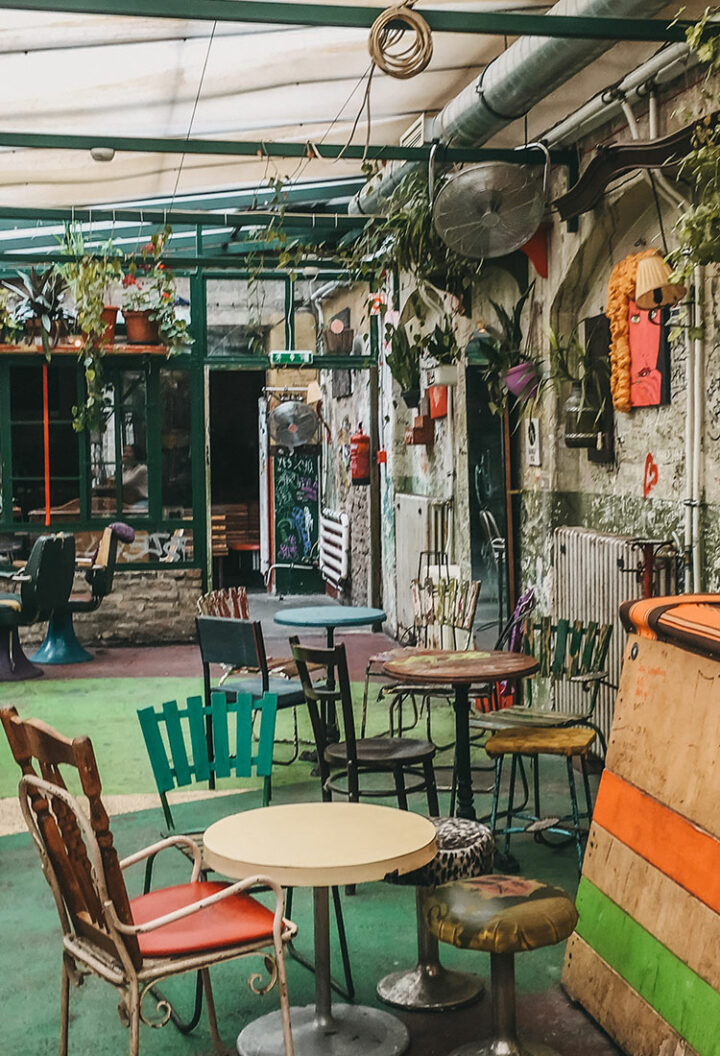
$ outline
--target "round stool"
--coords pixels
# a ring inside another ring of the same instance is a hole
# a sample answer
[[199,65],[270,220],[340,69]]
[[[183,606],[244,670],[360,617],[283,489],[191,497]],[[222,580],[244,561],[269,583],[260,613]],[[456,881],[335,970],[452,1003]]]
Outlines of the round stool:
[[564,890],[538,881],[513,876],[491,875],[444,885],[425,893],[424,912],[427,926],[438,940],[462,948],[489,952],[491,960],[491,984],[494,1039],[481,1044],[473,1042],[455,1049],[451,1056],[556,1056],[555,1051],[540,1043],[521,1043],[517,1038],[514,971],[514,954],[564,941],[574,931],[578,918],[574,904]]
[[426,889],[455,880],[487,873],[493,866],[494,841],[488,828],[477,822],[453,817],[431,819],[436,829],[437,854],[432,861],[420,869],[393,879],[395,883],[417,886],[416,901],[418,962],[414,968],[391,973],[378,982],[377,993],[382,1001],[392,1006],[409,1010],[441,1011],[471,1003],[484,993],[484,984],[477,975],[445,969],[439,962],[438,939],[427,929],[423,907],[423,897]]

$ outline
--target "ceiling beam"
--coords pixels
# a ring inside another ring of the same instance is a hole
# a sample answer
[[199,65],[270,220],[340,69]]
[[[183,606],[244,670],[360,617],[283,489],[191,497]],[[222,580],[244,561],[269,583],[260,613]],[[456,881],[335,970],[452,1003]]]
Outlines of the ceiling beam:
[[[207,254],[184,254],[172,257],[173,268],[182,269],[192,269],[200,267],[206,270],[221,270],[246,271],[249,264],[238,254],[213,255]],[[14,269],[20,266],[31,266],[55,263],[65,263],[77,260],[76,255],[57,253],[0,253],[0,268]],[[340,274],[337,262],[331,259],[309,259],[305,262],[301,262],[291,269],[287,268],[283,271],[299,273],[301,278],[305,270],[319,271],[324,274],[329,271],[333,275]],[[270,259],[277,256],[277,250],[274,254],[267,243],[253,243],[251,249],[252,253]],[[263,277],[263,273],[258,273],[255,268],[248,275]],[[142,257],[126,257],[128,262],[133,259],[141,263]],[[265,268],[263,272],[271,269]]]
[[6,207],[0,206],[0,219],[22,222],[34,220],[91,224],[95,221],[127,221],[153,226],[169,224],[199,227],[209,226],[216,227],[243,228],[269,226],[274,222],[285,232],[291,233],[295,230],[316,231],[320,234],[339,233],[356,229],[358,225],[358,217],[345,214],[284,213],[268,211],[209,212],[147,209],[112,209],[104,206],[96,208],[54,208]]
[[[131,137],[100,134],[89,135],[42,133],[24,133],[0,131],[0,146],[15,148],[74,150],[90,150],[97,147],[108,147],[121,152],[128,152],[269,157],[335,159],[342,157],[351,160],[390,160],[424,162],[429,160],[432,144],[414,147],[397,145],[348,145],[313,142],[295,143],[214,139],[191,139],[176,137]],[[503,148],[450,148],[438,145],[436,155],[438,161],[452,163],[488,161],[511,161],[519,163],[537,160],[539,156],[537,148],[515,150]],[[552,154],[551,159],[562,162],[568,158],[567,150]]]
[[[252,0],[205,0],[201,5],[192,0],[0,0],[0,8],[37,11],[188,20],[336,27],[369,29],[382,10],[378,7],[329,5],[299,2]],[[528,35],[653,42],[683,41],[690,22],[660,19],[635,19],[422,9],[421,13],[433,31],[516,36]],[[720,27],[709,25],[708,30],[716,33]]]

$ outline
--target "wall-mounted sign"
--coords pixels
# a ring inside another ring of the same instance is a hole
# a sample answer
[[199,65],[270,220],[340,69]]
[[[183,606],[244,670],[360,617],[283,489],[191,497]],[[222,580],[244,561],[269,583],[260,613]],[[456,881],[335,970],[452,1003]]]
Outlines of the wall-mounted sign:
[[269,353],[270,362],[272,366],[281,366],[304,365],[312,363],[314,358],[314,352],[311,350],[276,350]]
[[525,418],[525,445],[526,461],[529,466],[537,467],[541,466],[541,452],[540,429],[540,423],[537,417]]

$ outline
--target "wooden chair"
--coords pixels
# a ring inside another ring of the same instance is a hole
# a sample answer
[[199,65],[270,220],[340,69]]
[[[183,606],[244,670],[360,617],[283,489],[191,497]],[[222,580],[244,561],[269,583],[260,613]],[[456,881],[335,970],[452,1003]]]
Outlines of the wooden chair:
[[41,535],[34,544],[24,569],[10,571],[2,577],[20,589],[16,592],[0,593],[0,681],[18,681],[42,676],[43,671],[29,660],[22,649],[17,628],[51,617],[54,610],[65,605],[71,591],[74,573],[75,543],[72,534]]
[[88,594],[72,594],[64,604],[54,609],[50,617],[44,641],[32,658],[33,662],[43,664],[63,664],[90,661],[94,657],[78,642],[73,625],[73,614],[95,611],[112,589],[119,541],[132,542],[135,537],[135,530],[122,522],[115,522],[104,529],[95,558],[78,558],[75,562],[77,570],[85,570],[85,577],[90,589]]
[[557,711],[553,694],[549,709],[533,705],[533,695],[537,692],[534,679],[528,680],[524,688],[528,703],[499,709],[470,719],[471,727],[494,731],[503,730],[518,726],[539,729],[582,725],[592,728],[600,741],[604,755],[606,748],[605,736],[593,718],[600,686],[607,680],[606,661],[613,629],[612,625],[562,619],[553,624],[548,616],[535,621],[531,616],[526,622],[523,645],[524,651],[538,660],[540,666],[536,679],[546,679],[551,695],[558,682],[564,681],[577,687],[586,694],[585,707],[569,711]]
[[[291,637],[290,642],[304,691],[316,743],[323,799],[330,801],[335,792],[356,802],[363,796],[396,796],[400,809],[408,809],[407,795],[412,792],[426,792],[429,815],[437,816],[439,812],[433,762],[435,749],[431,742],[406,738],[356,738],[352,698],[345,647],[342,643],[332,649],[302,648],[297,637]],[[324,712],[330,706],[339,707],[339,718],[344,739],[336,743],[329,743]],[[394,785],[393,789],[363,786],[363,776],[372,773],[392,774]],[[325,677],[314,684],[308,667],[310,663],[316,664]],[[408,776],[414,779],[412,785],[405,784]]]
[[[119,861],[101,795],[101,783],[91,741],[88,737],[65,738],[38,720],[21,721],[14,708],[4,708],[0,714],[12,752],[23,773],[20,788],[21,807],[59,911],[63,946],[61,1002],[60,1056],[68,1056],[69,983],[79,984],[86,975],[95,975],[112,985],[120,994],[119,1016],[129,1028],[129,1056],[139,1056],[140,1021],[156,1027],[178,1018],[169,1004],[154,988],[160,980],[188,971],[199,971],[207,1001],[212,1041],[217,1052],[226,1053],[218,1033],[209,973],[209,966],[253,954],[273,948],[274,958],[270,980],[263,993],[278,981],[286,1056],[293,1056],[283,947],[295,933],[295,926],[283,919],[283,895],[280,886],[268,877],[254,877],[232,884],[202,881],[200,848],[186,836],[172,836]],[[193,852],[190,882],[129,899],[122,871],[167,848],[185,843]],[[88,814],[67,790],[60,769],[66,767],[76,770],[84,793],[90,803]],[[268,909],[245,892],[261,884],[273,893],[273,909]],[[143,1006],[149,994],[157,1004],[157,1019],[150,1019]]]

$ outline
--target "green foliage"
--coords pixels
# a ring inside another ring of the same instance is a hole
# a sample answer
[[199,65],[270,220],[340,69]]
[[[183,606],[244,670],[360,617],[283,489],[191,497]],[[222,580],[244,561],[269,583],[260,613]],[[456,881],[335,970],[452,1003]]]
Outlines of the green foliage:
[[[510,396],[504,380],[508,370],[522,362],[532,362],[541,378],[542,362],[541,357],[530,353],[526,346],[522,328],[522,313],[534,289],[534,281],[520,296],[510,313],[499,302],[489,299],[497,319],[497,326],[487,328],[492,340],[483,343],[483,350],[488,364],[483,368],[482,376],[487,388],[491,413],[501,416],[507,411]],[[532,413],[545,386],[545,380],[541,379],[537,394],[523,403],[522,412]]]
[[141,248],[142,263],[131,262],[124,282],[127,292],[123,307],[133,311],[149,310],[149,318],[157,323],[162,343],[167,346],[170,355],[186,350],[193,340],[188,331],[186,322],[176,315],[176,286],[174,274],[163,261],[163,255],[172,235],[172,228],[167,224],[162,230],[153,234],[149,242]]
[[580,410],[587,408],[596,411],[595,422],[597,423],[604,411],[610,375],[610,364],[609,357],[593,357],[579,339],[575,329],[566,338],[550,328],[549,337],[551,364],[550,380],[557,388],[567,383],[579,384],[581,389],[581,401]]
[[461,355],[461,350],[458,345],[453,321],[451,316],[445,315],[435,326],[426,339],[425,344],[425,352],[436,364],[452,364],[457,363]]
[[386,340],[390,342],[391,349],[386,357],[386,361],[393,377],[397,382],[403,392],[420,388],[420,361],[423,347],[422,338],[417,337],[411,338],[405,326],[401,324],[394,327],[390,324],[386,324]]
[[713,18],[713,10],[707,9],[701,19],[686,32],[688,45],[707,66],[702,92],[702,113],[694,131],[691,150],[681,161],[680,174],[691,181],[693,202],[680,216],[675,227],[679,247],[671,256],[674,281],[688,283],[695,267],[720,261],[720,93],[717,86],[717,75],[720,70],[720,35],[707,35],[707,25]]
[[14,302],[9,290],[6,287],[0,290],[0,341],[11,344],[17,342],[23,330],[23,325],[16,317],[14,311]]
[[14,295],[15,301],[13,312],[15,321],[23,326],[33,320],[39,320],[42,343],[46,358],[50,358],[50,350],[57,344],[63,325],[70,325],[73,320],[72,314],[65,304],[68,288],[67,282],[54,266],[39,272],[32,268],[29,273],[18,271],[18,279],[3,282],[3,286]]

